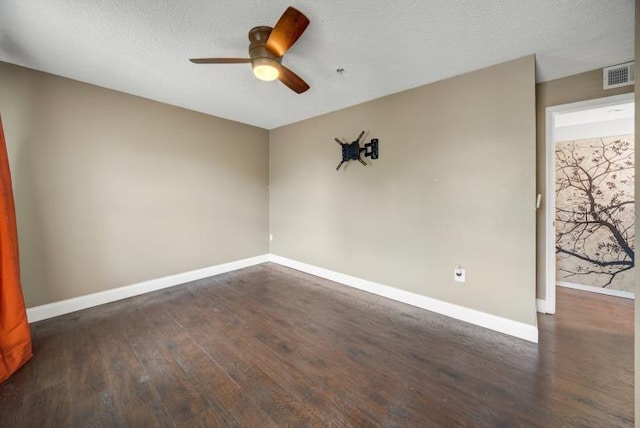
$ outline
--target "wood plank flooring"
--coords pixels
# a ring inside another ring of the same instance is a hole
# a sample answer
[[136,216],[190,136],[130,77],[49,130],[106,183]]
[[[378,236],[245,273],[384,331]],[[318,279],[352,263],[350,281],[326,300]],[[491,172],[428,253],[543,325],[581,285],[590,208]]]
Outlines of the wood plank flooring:
[[536,345],[272,264],[265,264],[33,324],[34,359],[0,387],[0,427],[213,427],[220,426],[281,427],[285,426],[386,427],[633,427],[633,301],[559,288],[557,316],[539,315],[540,345]]

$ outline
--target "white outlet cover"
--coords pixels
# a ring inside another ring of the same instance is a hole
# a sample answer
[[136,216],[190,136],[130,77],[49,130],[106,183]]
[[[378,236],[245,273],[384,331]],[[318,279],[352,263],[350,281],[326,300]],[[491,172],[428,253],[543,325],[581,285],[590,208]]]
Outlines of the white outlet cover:
[[465,282],[466,280],[466,270],[462,268],[458,267],[457,267],[455,268],[454,269],[454,281],[459,282]]

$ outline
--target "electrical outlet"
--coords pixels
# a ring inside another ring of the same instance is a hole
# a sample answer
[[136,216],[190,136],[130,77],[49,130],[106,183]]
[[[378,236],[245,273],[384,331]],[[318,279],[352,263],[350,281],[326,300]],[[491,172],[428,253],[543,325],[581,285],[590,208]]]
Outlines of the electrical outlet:
[[466,280],[466,270],[459,266],[454,267],[454,281],[459,282],[465,282]]
[[269,241],[273,241],[273,234],[269,234]]

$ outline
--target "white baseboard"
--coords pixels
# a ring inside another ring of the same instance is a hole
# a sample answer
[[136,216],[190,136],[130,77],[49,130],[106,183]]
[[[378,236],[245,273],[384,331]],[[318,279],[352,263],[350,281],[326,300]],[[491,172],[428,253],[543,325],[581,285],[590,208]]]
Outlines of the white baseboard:
[[[235,261],[192,271],[168,276],[74,298],[34,307],[27,309],[27,316],[30,323],[93,307],[189,282],[256,265],[269,261],[355,288],[434,312],[536,343],[538,342],[538,331],[536,326],[523,323],[417,294],[392,287],[299,262],[270,254]],[[542,310],[540,304],[544,300],[537,300],[538,311]]]
[[271,254],[269,260],[275,263],[323,278],[391,299],[483,327],[526,340],[531,342],[538,343],[538,330],[536,326],[523,323],[454,304],[442,301],[392,287],[318,267],[279,256]]
[[598,287],[579,284],[563,281],[558,281],[556,285],[568,288],[591,292],[601,294],[612,296],[625,298],[630,299],[635,299],[635,294],[632,292],[625,291]]
[[163,277],[121,287],[34,307],[27,309],[27,318],[30,323],[58,316],[88,308],[147,293],[185,283],[267,262],[269,258],[268,254],[235,261],[187,272]]

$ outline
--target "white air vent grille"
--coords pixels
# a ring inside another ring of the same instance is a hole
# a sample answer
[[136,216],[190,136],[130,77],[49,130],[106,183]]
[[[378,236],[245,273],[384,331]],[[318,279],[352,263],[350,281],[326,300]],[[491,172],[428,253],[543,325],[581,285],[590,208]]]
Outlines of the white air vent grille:
[[634,85],[634,62],[631,62],[623,64],[607,67],[603,69],[603,89],[607,89],[630,85]]

